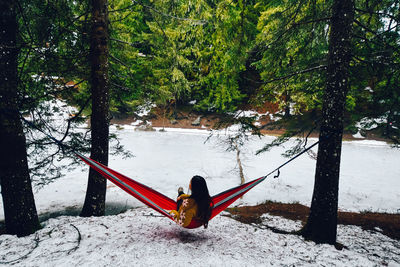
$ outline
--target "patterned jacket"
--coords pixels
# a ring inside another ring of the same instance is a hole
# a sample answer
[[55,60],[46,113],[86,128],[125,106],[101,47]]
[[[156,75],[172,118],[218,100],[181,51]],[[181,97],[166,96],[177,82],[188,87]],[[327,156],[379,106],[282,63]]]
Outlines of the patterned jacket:
[[194,199],[190,198],[190,195],[185,194],[181,194],[181,198],[183,201],[178,211],[174,210],[173,210],[169,213],[172,214],[176,223],[183,227],[187,227],[190,223],[192,220],[197,214],[198,207],[196,202]]

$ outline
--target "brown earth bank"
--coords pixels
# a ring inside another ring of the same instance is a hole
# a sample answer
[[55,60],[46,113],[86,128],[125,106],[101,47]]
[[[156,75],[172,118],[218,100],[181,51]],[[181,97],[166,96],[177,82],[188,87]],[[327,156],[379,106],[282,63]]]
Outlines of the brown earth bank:
[[[309,214],[309,207],[299,204],[287,204],[268,201],[266,203],[254,206],[245,206],[230,208],[226,209],[230,213],[230,217],[243,223],[252,224],[260,224],[262,220],[261,220],[260,216],[266,213],[276,216],[280,216],[287,219],[294,220],[300,220],[304,226],[306,222]],[[379,232],[393,239],[400,240],[400,214],[377,213],[369,212],[361,213],[338,211],[338,224],[359,226],[366,230]]]
[[[220,123],[223,116],[215,113],[200,113],[195,111],[190,108],[186,108],[178,109],[174,115],[171,110],[165,113],[163,109],[157,107],[152,109],[149,115],[139,118],[127,115],[115,115],[110,123],[119,125],[130,124],[134,122],[138,119],[148,122],[151,122],[151,127],[143,128],[146,130],[152,130],[152,127],[179,128],[190,129],[199,129],[208,130],[215,129],[218,124]],[[364,133],[367,135],[362,139],[354,137],[352,133],[344,132],[343,136],[343,140],[371,140],[388,141],[380,136],[379,132],[376,130],[372,130]],[[264,135],[272,135],[277,136],[285,133],[285,129],[282,127],[274,129],[262,129],[261,132]],[[270,116],[261,116],[258,121],[261,125],[265,125],[271,122]],[[262,109],[257,109],[257,112],[264,113],[268,111],[272,114],[278,110],[274,107],[269,107]],[[315,131],[309,135],[318,139],[319,132]],[[200,117],[199,125],[193,125],[192,123]],[[250,107],[249,110],[253,110]],[[145,125],[145,122],[141,123]]]

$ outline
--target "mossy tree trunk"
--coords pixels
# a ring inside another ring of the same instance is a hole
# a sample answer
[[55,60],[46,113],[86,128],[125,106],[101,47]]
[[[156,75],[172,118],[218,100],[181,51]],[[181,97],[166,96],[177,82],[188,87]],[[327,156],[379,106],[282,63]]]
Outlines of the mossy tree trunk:
[[[90,81],[92,102],[91,129],[91,158],[105,165],[108,165],[109,129],[109,78],[108,74],[109,64],[108,60],[109,50],[109,46],[108,21],[107,0],[92,0],[91,3],[92,12],[90,38],[90,53],[91,75]],[[106,184],[106,180],[94,170],[90,169],[89,174],[87,191],[84,205],[80,216],[103,216],[105,211]]]
[[18,28],[16,17],[15,3],[14,0],[5,0],[0,2],[0,11],[1,15],[0,24],[0,160],[0,179],[5,218],[6,232],[9,234],[15,234],[19,236],[25,236],[31,234],[40,228],[31,183],[28,167],[25,136],[19,114],[17,102],[17,71],[18,49],[16,43],[16,39]]
[[314,188],[310,212],[307,223],[302,231],[303,236],[318,243],[336,244],[337,226],[338,190],[343,128],[344,106],[348,90],[349,66],[351,55],[351,36],[354,13],[354,4],[352,0],[335,0],[333,4],[330,28],[327,80],[323,103],[322,118],[322,123],[320,131],[318,152]]

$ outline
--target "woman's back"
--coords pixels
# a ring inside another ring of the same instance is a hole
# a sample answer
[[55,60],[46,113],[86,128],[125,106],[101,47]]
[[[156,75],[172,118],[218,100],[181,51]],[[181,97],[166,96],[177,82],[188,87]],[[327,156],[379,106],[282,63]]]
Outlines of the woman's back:
[[200,176],[193,176],[190,183],[189,187],[192,191],[192,195],[183,194],[178,197],[178,201],[181,200],[183,201],[178,210],[179,211],[174,210],[170,213],[174,215],[174,219],[180,226],[186,227],[190,224],[193,219],[195,219],[206,227],[207,227],[209,219],[211,215],[212,205],[212,201],[210,196],[208,190],[205,179]]
[[178,211],[172,211],[170,212],[174,214],[174,219],[176,223],[183,227],[186,227],[191,223],[192,219],[195,219],[197,215],[198,211],[198,206],[194,198],[191,198],[190,195],[183,194],[182,196],[181,194],[182,203]]

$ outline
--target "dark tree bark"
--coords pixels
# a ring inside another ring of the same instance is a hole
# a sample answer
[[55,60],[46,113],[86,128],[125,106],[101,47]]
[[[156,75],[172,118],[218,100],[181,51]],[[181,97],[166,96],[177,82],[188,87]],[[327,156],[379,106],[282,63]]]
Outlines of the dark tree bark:
[[[108,71],[109,65],[108,60],[109,50],[108,43],[109,39],[108,30],[108,21],[107,0],[91,0],[92,16],[91,21],[90,44],[91,84],[92,104],[91,127],[91,158],[105,165],[108,165],[109,127],[109,84]],[[87,191],[84,205],[80,216],[103,216],[105,211],[106,184],[106,180],[94,170],[90,169],[89,174]]]
[[351,34],[354,15],[354,4],[352,0],[335,0],[333,4],[329,44],[328,64],[327,73],[327,81],[324,98],[322,114],[322,122],[319,139],[319,145],[316,169],[314,189],[309,217],[306,225],[302,230],[303,236],[318,243],[336,244],[337,225],[338,191],[342,141],[344,108],[346,96],[348,89],[349,65],[351,54]]
[[17,68],[18,50],[16,44],[16,37],[18,28],[16,18],[15,4],[13,0],[5,0],[0,2],[0,95],[0,178],[5,218],[6,230],[7,234],[15,234],[19,236],[25,236],[31,234],[40,228],[32,189],[27,160],[26,142],[19,114],[17,102]]

